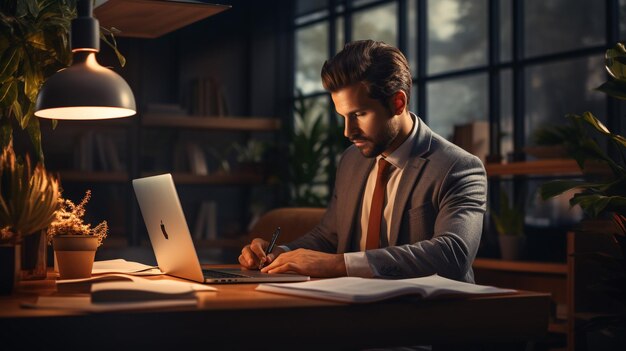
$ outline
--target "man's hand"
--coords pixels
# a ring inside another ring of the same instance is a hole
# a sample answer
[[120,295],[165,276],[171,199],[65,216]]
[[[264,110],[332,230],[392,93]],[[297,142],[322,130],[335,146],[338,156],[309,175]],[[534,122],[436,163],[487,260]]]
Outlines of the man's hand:
[[245,246],[242,250],[241,254],[238,258],[240,265],[248,269],[259,269],[262,263],[264,264],[268,264],[271,262],[279,255],[284,251],[276,246],[272,252],[266,256],[265,253],[266,248],[269,246],[269,242],[266,241],[260,238],[254,238],[250,244]]
[[304,249],[297,249],[297,250],[286,252],[274,258],[269,265],[267,265],[260,271],[268,273],[280,273],[293,272],[304,275],[308,275],[314,277],[334,277],[345,276],[347,275],[343,254],[330,254]]

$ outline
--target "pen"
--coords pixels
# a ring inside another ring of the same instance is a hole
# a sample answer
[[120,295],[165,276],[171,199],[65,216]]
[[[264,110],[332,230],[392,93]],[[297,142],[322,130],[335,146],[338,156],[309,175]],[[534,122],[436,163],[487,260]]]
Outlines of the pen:
[[[269,244],[265,252],[265,256],[269,255],[273,250],[275,246],[276,241],[280,233],[281,229],[282,228],[278,227],[277,228],[273,234]],[[264,264],[263,263],[265,262],[261,262],[260,266],[259,264],[259,269],[263,268]]]

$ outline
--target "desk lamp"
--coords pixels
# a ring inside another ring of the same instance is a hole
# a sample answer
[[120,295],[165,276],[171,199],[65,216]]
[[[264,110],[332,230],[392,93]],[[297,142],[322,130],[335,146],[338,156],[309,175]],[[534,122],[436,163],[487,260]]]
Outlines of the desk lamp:
[[96,53],[100,51],[99,24],[98,20],[92,17],[93,9],[92,0],[78,0],[77,5],[77,16],[71,23],[70,38],[73,55],[72,66],[59,71],[45,81],[37,97],[34,114],[42,118],[72,120],[86,120],[118,118],[131,116],[136,113],[135,99],[129,86],[123,78],[113,71],[98,64],[96,60]]

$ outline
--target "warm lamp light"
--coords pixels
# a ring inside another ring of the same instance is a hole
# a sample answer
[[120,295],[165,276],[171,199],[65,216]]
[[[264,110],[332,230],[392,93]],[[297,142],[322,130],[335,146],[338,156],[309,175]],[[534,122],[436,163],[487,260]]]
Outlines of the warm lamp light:
[[98,20],[92,17],[93,7],[91,0],[79,0],[77,4],[78,17],[72,20],[70,36],[73,55],[73,61],[71,66],[56,73],[45,81],[37,97],[34,115],[43,118],[73,120],[107,119],[133,116],[136,112],[135,100],[132,91],[123,78],[113,71],[98,64],[96,54],[99,50],[99,25]]

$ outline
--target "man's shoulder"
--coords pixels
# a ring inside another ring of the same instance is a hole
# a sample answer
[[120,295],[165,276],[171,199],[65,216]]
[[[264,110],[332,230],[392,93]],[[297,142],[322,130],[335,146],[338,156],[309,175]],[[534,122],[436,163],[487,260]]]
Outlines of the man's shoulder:
[[355,145],[350,145],[349,147],[345,149],[340,158],[341,162],[341,163],[348,162],[346,163],[357,162],[362,162],[366,159]]
[[431,131],[432,137],[428,156],[429,162],[433,162],[442,165],[447,164],[451,165],[455,163],[459,163],[467,165],[483,165],[479,158],[436,133]]

